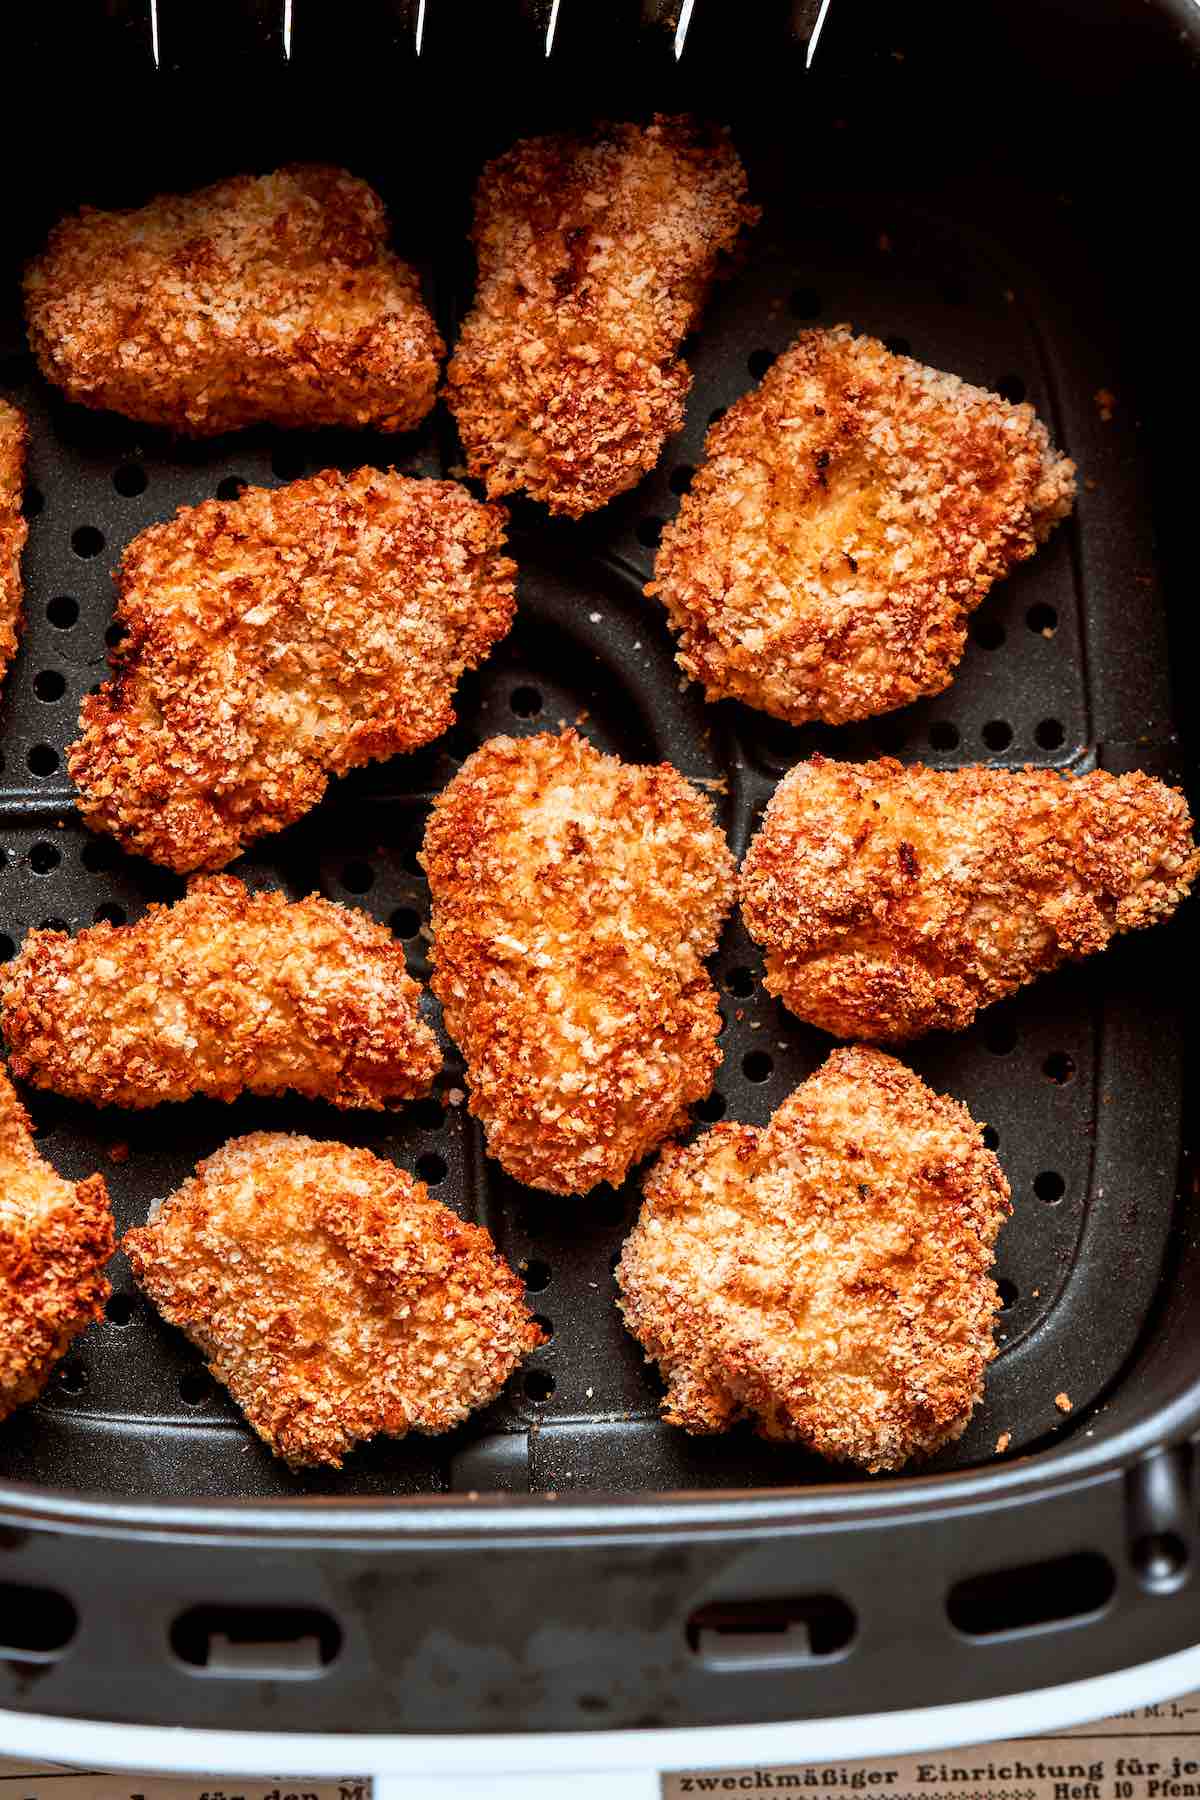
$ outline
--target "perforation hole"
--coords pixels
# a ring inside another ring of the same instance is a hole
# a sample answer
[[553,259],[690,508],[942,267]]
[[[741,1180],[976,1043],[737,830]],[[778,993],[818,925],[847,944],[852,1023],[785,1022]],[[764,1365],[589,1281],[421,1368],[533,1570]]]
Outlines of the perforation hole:
[[410,1117],[413,1124],[419,1131],[430,1132],[441,1130],[445,1126],[446,1118],[444,1109],[436,1099],[426,1098],[415,1103],[412,1107]]
[[818,291],[810,287],[799,287],[793,290],[789,298],[789,310],[792,316],[799,319],[811,319],[817,317],[821,310],[821,299]]
[[67,630],[74,626],[78,619],[79,613],[78,603],[72,596],[60,595],[53,598],[47,603],[46,614],[49,622],[59,630]]
[[91,559],[102,552],[105,546],[105,538],[102,532],[94,526],[84,525],[76,528],[71,535],[71,546],[75,554],[82,559]]
[[1013,740],[1013,731],[1010,724],[1003,720],[992,720],[985,723],[981,734],[985,746],[993,752],[998,753],[1008,748]]
[[300,478],[304,473],[306,464],[303,455],[293,447],[280,446],[272,453],[271,462],[272,473],[281,481],[290,482]]
[[985,1048],[992,1054],[997,1056],[1010,1054],[1015,1048],[1017,1040],[1017,1033],[1014,1025],[1009,1019],[1001,1017],[986,1020],[982,1032],[982,1040]]
[[112,868],[117,860],[117,850],[108,840],[101,838],[87,840],[80,851],[80,859],[84,867],[91,872],[98,873]]
[[529,718],[541,713],[543,706],[543,696],[537,688],[530,685],[522,685],[513,690],[510,696],[510,708],[514,715],[521,718]]
[[16,944],[10,936],[0,933],[0,962],[6,962],[12,959],[16,953]]
[[1001,376],[996,383],[996,391],[1006,400],[1013,404],[1018,404],[1026,398],[1026,385],[1023,379],[1018,375],[1009,373]]
[[912,346],[910,341],[906,336],[896,335],[884,339],[885,346],[893,355],[909,357],[912,353]]
[[674,494],[681,496],[689,491],[695,474],[695,469],[693,465],[683,464],[678,466],[672,471],[669,481],[669,487]]
[[753,995],[755,984],[752,972],[747,967],[737,966],[726,973],[726,986],[729,993],[741,999]]
[[114,620],[105,630],[104,639],[106,646],[111,649],[116,649],[124,640],[128,633],[128,628],[122,621]]
[[694,1104],[693,1112],[696,1118],[704,1123],[713,1123],[722,1118],[727,1110],[727,1102],[725,1096],[719,1092],[715,1091]]
[[34,872],[40,875],[48,873],[61,862],[61,853],[56,846],[45,841],[38,841],[31,848],[29,854],[29,865]]
[[1058,626],[1058,611],[1051,605],[1044,603],[1037,603],[1029,608],[1026,614],[1026,623],[1030,631],[1045,637],[1052,636]]
[[999,1297],[1001,1310],[1008,1311],[1014,1306],[1019,1296],[1017,1287],[1009,1278],[1000,1277],[996,1284]]
[[369,891],[374,884],[375,874],[370,865],[363,860],[355,860],[346,864],[341,873],[341,885],[347,891],[354,894],[363,894]]
[[411,940],[419,934],[421,923],[420,915],[414,908],[402,907],[395,910],[390,917],[390,925],[394,935],[403,940]]
[[[460,762],[464,761],[480,747],[480,740],[477,734],[465,725],[457,724],[444,736],[443,743],[447,755],[452,759]],[[414,865],[418,870],[420,865]]]
[[928,738],[931,748],[938,751],[951,751],[958,747],[960,740],[960,732],[954,724],[948,721],[935,721],[929,728]]
[[1049,1170],[1040,1172],[1035,1178],[1033,1184],[1034,1192],[1038,1199],[1049,1205],[1057,1204],[1063,1198],[1065,1191],[1065,1181],[1061,1174],[1056,1171]]
[[742,1058],[742,1070],[747,1080],[759,1084],[768,1080],[774,1069],[773,1059],[768,1053],[761,1051],[752,1051]]
[[35,677],[33,683],[34,692],[38,699],[48,704],[56,702],[62,698],[66,685],[64,677],[57,670],[41,670]]
[[416,1160],[415,1168],[416,1176],[430,1187],[438,1185],[445,1180],[448,1170],[448,1166],[444,1158],[439,1154],[431,1152],[422,1155]]
[[747,368],[749,373],[754,380],[761,380],[771,367],[776,359],[777,352],[767,348],[759,348],[750,353],[747,359]]
[[994,1152],[999,1148],[1000,1135],[997,1129],[990,1124],[984,1126],[981,1133],[982,1142],[987,1149]]
[[976,616],[972,618],[968,629],[971,641],[986,651],[996,651],[1006,642],[1006,632],[1004,627],[996,618]]
[[871,728],[871,739],[876,748],[885,754],[897,754],[904,746],[906,735],[904,724],[892,717],[884,717],[873,721]]
[[528,1261],[524,1273],[525,1289],[532,1293],[544,1291],[550,1284],[552,1273],[550,1266],[543,1261],[537,1259]]
[[127,1293],[114,1293],[107,1302],[105,1308],[105,1317],[108,1322],[118,1328],[125,1328],[133,1321],[137,1308],[136,1297]]
[[524,1391],[527,1398],[535,1404],[544,1404],[554,1395],[556,1385],[554,1378],[547,1370],[531,1370],[526,1373],[524,1380]]
[[179,1398],[186,1406],[198,1408],[210,1403],[215,1390],[210,1378],[202,1369],[185,1373],[180,1379],[178,1388]]
[[127,920],[126,910],[119,904],[109,901],[97,905],[93,912],[93,919],[95,923],[107,922],[115,927],[123,926]]
[[661,540],[664,523],[663,519],[653,516],[647,516],[638,521],[635,534],[639,543],[648,548],[654,548],[658,546]]
[[1060,1086],[1069,1083],[1075,1076],[1076,1066],[1073,1060],[1067,1053],[1061,1052],[1053,1052],[1047,1056],[1043,1064],[1043,1073],[1050,1081]]
[[1065,739],[1065,729],[1058,719],[1047,719],[1039,722],[1035,730],[1035,739],[1039,746],[1045,749],[1055,749],[1061,747]]
[[60,760],[58,752],[50,746],[43,744],[34,746],[27,753],[27,765],[31,773],[40,778],[44,778],[54,774],[58,770]]
[[239,499],[249,484],[244,478],[236,475],[224,477],[218,484],[216,490],[216,497],[223,502],[231,502]]
[[137,497],[146,490],[148,483],[146,472],[140,464],[133,462],[128,462],[121,465],[115,470],[112,478],[114,488],[119,495],[130,498]]
[[22,512],[25,519],[31,521],[40,515],[45,507],[45,498],[41,491],[34,487],[28,487],[24,493],[22,503]]
[[544,1333],[547,1343],[552,1342],[554,1338],[554,1329],[552,1321],[544,1315],[534,1313],[533,1322]]
[[70,928],[68,921],[59,916],[53,915],[40,920],[38,930],[59,932],[69,934]]
[[712,410],[708,416],[708,424],[713,425],[720,421],[726,415],[728,408],[721,406]]

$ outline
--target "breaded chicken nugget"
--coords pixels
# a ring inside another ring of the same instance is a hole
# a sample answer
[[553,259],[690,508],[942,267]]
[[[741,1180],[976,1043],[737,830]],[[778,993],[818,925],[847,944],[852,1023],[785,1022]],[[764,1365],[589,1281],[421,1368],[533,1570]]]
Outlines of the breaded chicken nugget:
[[947,687],[964,650],[968,615],[1013,565],[1031,556],[1073,504],[1074,464],[1054,451],[1035,412],[886,350],[883,344],[842,327],[804,332],[770,369],[758,388],[735,403],[707,434],[707,457],[663,536],[648,594],[660,597],[680,638],[678,662],[714,700],[730,696],[796,724],[817,720],[839,723],[884,713]]
[[856,1047],[838,1050],[783,1103],[765,1128],[720,1123],[687,1147],[666,1149],[647,1177],[645,1203],[616,1270],[625,1320],[669,1384],[663,1416],[693,1433],[717,1432],[748,1418],[765,1438],[796,1441],[826,1457],[890,1471],[961,1436],[982,1394],[999,1294],[989,1275],[997,1232],[1010,1210],[1008,1183],[963,1105],[932,1092],[915,1074],[882,1052]]
[[739,896],[748,931],[766,950],[766,987],[800,1017],[838,1036],[900,1041],[933,1029],[964,1029],[978,1010],[1055,967],[1104,949],[1116,934],[1170,918],[1200,868],[1183,794],[1142,773],[1064,776],[1049,770],[975,767],[943,772],[886,759],[855,766],[814,756],[780,782],[744,862]]
[[271,1450],[294,1465],[341,1465],[343,1455],[374,1434],[443,1433],[494,1399],[521,1358],[545,1340],[524,1304],[522,1283],[496,1251],[488,1231],[459,1219],[407,1173],[363,1150],[282,1133],[257,1133],[236,1139],[205,1160],[146,1226],[129,1232],[122,1243],[136,1276],[167,1320],[185,1330]]
[[731,903],[734,863],[708,803],[671,766],[626,766],[570,732],[519,739],[494,737],[467,761],[433,807],[422,852],[433,902],[433,990],[442,1002],[446,1026],[465,1055],[473,1111],[484,1124],[489,1151],[516,1179],[552,1193],[584,1193],[601,1181],[619,1183],[633,1163],[688,1122],[688,1107],[708,1093],[720,1061],[718,998],[701,960],[712,953]]
[[17,634],[21,618],[23,593],[21,570],[21,555],[27,536],[27,527],[22,508],[28,431],[23,416],[17,408],[0,398],[0,683],[17,648]]
[[232,876],[194,879],[185,898],[172,906],[152,906],[136,924],[115,928],[105,921],[77,934],[41,929],[28,934],[19,956],[0,973],[0,1016],[15,1074],[74,1099],[139,1108],[202,1094],[229,1102],[243,1091],[269,1095],[292,1091],[339,1106],[373,1108],[427,1093],[442,1060],[432,1031],[419,1015],[420,989],[407,973],[403,946],[368,915],[313,895],[294,903],[277,893],[250,893]]
[[745,174],[726,136],[702,130],[687,117],[659,117],[648,129],[628,124],[600,126],[590,137],[554,136],[522,141],[484,169],[477,189],[473,233],[479,272],[476,298],[447,371],[447,390],[472,474],[485,481],[490,498],[524,488],[553,511],[577,517],[605,504],[655,465],[666,437],[681,426],[691,374],[678,349],[702,311],[720,257],[759,213],[744,203]]
[[414,427],[433,407],[443,343],[423,302],[416,273],[388,249],[385,207],[371,187],[338,168],[296,165],[262,177],[238,176],[186,196],[161,196],[135,211],[105,212],[89,208],[59,223],[24,278],[29,338],[43,375],[75,401],[197,437],[265,421],[285,426],[366,426],[396,432]]
[[479,503],[454,482],[418,480],[364,468],[348,476],[332,470],[272,491],[251,488],[233,502],[208,501],[136,536],[120,561],[117,618],[128,630],[113,659],[116,675],[82,704],[82,734],[68,754],[84,821],[134,850],[179,872],[222,867],[253,839],[292,823],[320,801],[330,775],[428,743],[454,723],[453,690],[463,671],[480,663],[513,620],[515,565],[503,555],[505,512]]
[[111,1288],[102,1271],[116,1245],[105,1180],[97,1173],[74,1185],[61,1177],[37,1154],[28,1117],[4,1071],[0,1068],[0,1421],[42,1391],[55,1365],[86,1326],[100,1317]]

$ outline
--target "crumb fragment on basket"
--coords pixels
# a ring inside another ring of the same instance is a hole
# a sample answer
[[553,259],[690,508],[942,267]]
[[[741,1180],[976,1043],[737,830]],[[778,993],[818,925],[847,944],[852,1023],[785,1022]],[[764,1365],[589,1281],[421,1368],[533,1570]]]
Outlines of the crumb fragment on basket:
[[1116,396],[1111,390],[1102,387],[1095,392],[1094,399],[1098,414],[1102,422],[1108,422],[1112,420],[1117,402]]
[[1068,1394],[1064,1391],[1060,1391],[1055,1397],[1055,1404],[1059,1411],[1065,1414],[1070,1413],[1073,1408],[1073,1404]]
[[1002,1454],[1006,1452],[1011,1443],[1011,1433],[1006,1431],[998,1437],[995,1448],[995,1454]]

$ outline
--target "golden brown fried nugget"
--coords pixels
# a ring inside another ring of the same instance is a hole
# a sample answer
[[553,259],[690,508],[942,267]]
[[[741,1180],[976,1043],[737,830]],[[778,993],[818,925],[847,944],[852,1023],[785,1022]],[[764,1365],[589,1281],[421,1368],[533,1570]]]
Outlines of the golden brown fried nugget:
[[1064,776],[1049,770],[976,767],[940,772],[887,759],[856,766],[815,757],[793,769],[778,786],[742,867],[740,898],[747,929],[766,950],[766,987],[803,1019],[841,1037],[899,1041],[935,1029],[963,1029],[983,1007],[1064,962],[1103,950],[1117,933],[1163,921],[1173,913],[1200,868],[1184,795],[1143,773]]
[[731,696],[791,722],[846,722],[886,712],[947,687],[964,650],[968,615],[1013,565],[1029,557],[1073,506],[1074,464],[1054,451],[1035,412],[889,351],[881,343],[840,328],[803,332],[752,392],[734,404],[707,434],[707,457],[663,536],[648,594],[660,597],[680,638],[678,661],[713,700]]
[[519,739],[494,737],[468,760],[434,806],[422,851],[433,903],[433,990],[442,1002],[447,1028],[465,1055],[473,1111],[484,1123],[489,1152],[518,1180],[558,1194],[584,1193],[601,1181],[620,1183],[631,1165],[688,1122],[688,1107],[708,1093],[720,1060],[718,998],[702,962],[714,949],[732,899],[733,860],[708,803],[671,767],[628,766],[570,732]]
[[271,1450],[292,1464],[338,1466],[355,1444],[376,1434],[443,1433],[494,1399],[521,1358],[545,1340],[524,1304],[522,1283],[496,1251],[487,1230],[462,1221],[408,1174],[362,1149],[281,1133],[257,1133],[234,1140],[205,1160],[148,1224],[127,1234],[123,1243],[136,1277],[168,1321],[186,1331]]
[[243,1091],[271,1095],[292,1091],[342,1107],[373,1108],[428,1092],[441,1061],[434,1034],[419,1014],[420,989],[407,973],[403,947],[368,915],[313,895],[294,903],[277,893],[251,893],[233,876],[196,878],[184,899],[172,906],[153,906],[133,925],[97,924],[73,937],[60,930],[33,930],[18,957],[0,973],[0,1016],[15,1074],[74,1099],[139,1108],[202,1094],[229,1102]]
[[745,173],[726,136],[703,131],[690,119],[660,117],[647,129],[630,124],[602,126],[591,137],[555,136],[523,141],[484,169],[477,189],[473,234],[479,270],[476,298],[447,371],[447,390],[472,474],[486,481],[490,498],[523,488],[553,511],[579,517],[633,485],[657,461],[665,438],[681,426],[692,373],[677,352],[698,320],[721,256],[759,213],[744,203]]
[[100,1316],[111,1289],[103,1270],[116,1245],[105,1180],[97,1173],[74,1185],[61,1177],[37,1154],[29,1121],[4,1071],[0,1068],[0,1420],[42,1391],[54,1366],[85,1327]]
[[397,432],[414,427],[433,407],[443,346],[412,269],[388,249],[386,212],[378,195],[366,184],[338,168],[296,165],[262,177],[239,176],[185,196],[161,196],[133,212],[84,210],[55,226],[46,249],[25,272],[28,333],[43,374],[76,402],[200,437],[262,421],[288,426],[367,426]]
[[838,1050],[782,1104],[765,1128],[720,1123],[687,1147],[666,1149],[647,1177],[645,1203],[616,1270],[626,1322],[668,1381],[664,1417],[694,1433],[719,1432],[748,1417],[763,1437],[799,1442],[826,1457],[890,1471],[961,1436],[982,1394],[999,1294],[989,1275],[997,1232],[1010,1209],[1008,1183],[963,1105],[932,1092],[915,1074],[882,1052],[858,1047]]
[[254,839],[292,823],[320,801],[330,775],[428,743],[454,723],[453,690],[462,673],[482,661],[513,620],[515,565],[503,555],[505,512],[479,503],[456,483],[414,479],[364,468],[348,476],[332,470],[275,490],[249,489],[237,501],[208,501],[136,536],[121,559],[116,617],[128,631],[113,659],[116,675],[82,704],[82,735],[68,753],[84,821],[131,849],[180,872],[221,868]]
[[21,571],[21,554],[27,538],[27,527],[22,508],[28,431],[22,413],[16,408],[0,398],[0,683],[16,650],[22,611],[23,589]]

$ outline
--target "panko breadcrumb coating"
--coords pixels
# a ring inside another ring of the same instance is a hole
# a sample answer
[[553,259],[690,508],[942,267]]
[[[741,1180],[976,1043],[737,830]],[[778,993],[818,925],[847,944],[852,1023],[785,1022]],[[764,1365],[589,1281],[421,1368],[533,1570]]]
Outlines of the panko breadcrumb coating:
[[858,721],[946,689],[964,649],[968,616],[998,579],[1033,552],[1074,503],[1074,463],[1055,452],[1031,405],[1018,405],[885,349],[884,344],[841,327],[804,332],[772,366],[758,388],[735,403],[707,434],[707,456],[662,539],[648,593],[660,597],[680,638],[678,661],[713,700],[731,696],[794,723]]
[[648,129],[629,124],[600,126],[589,138],[566,135],[523,140],[484,169],[477,189],[473,233],[479,272],[476,298],[447,371],[447,398],[456,418],[471,474],[485,480],[490,498],[523,488],[554,512],[579,517],[635,484],[657,461],[665,438],[681,427],[691,374],[678,349],[700,316],[720,258],[759,214],[745,203],[745,173],[726,135],[704,131],[687,117],[657,117]]
[[103,1270],[116,1245],[105,1180],[97,1173],[74,1185],[61,1177],[37,1154],[28,1117],[0,1068],[0,1420],[38,1395],[74,1339],[101,1314],[111,1289]]
[[166,1319],[186,1332],[270,1449],[293,1465],[339,1465],[355,1444],[376,1434],[444,1433],[495,1398],[519,1360],[545,1340],[525,1306],[521,1281],[496,1251],[488,1231],[461,1220],[404,1171],[364,1150],[288,1134],[260,1132],[234,1140],[204,1161],[147,1225],[129,1232],[122,1243],[135,1275]]
[[27,537],[27,525],[22,509],[28,432],[22,413],[15,407],[0,398],[0,683],[17,648],[23,594],[20,557]]
[[647,1178],[645,1203],[616,1270],[625,1320],[669,1384],[663,1416],[693,1433],[714,1433],[749,1418],[765,1438],[798,1442],[830,1459],[891,1471],[960,1437],[982,1395],[999,1297],[989,1274],[997,1232],[1010,1210],[1008,1183],[963,1105],[930,1090],[913,1072],[880,1051],[841,1048],[782,1104],[765,1128],[720,1123],[687,1147],[666,1149]]
[[778,786],[742,867],[740,901],[748,931],[766,950],[766,987],[800,1017],[840,1037],[899,1041],[935,1029],[962,1029],[987,1005],[1064,962],[1103,950],[1116,934],[1170,918],[1200,868],[1183,794],[1142,773],[1064,776],[1050,770],[976,767],[940,772],[887,759],[855,766],[817,756],[793,769]]
[[237,501],[207,501],[135,536],[119,564],[117,619],[128,631],[113,657],[115,676],[82,704],[81,736],[68,755],[85,823],[176,872],[220,868],[256,837],[284,828],[319,802],[330,775],[428,743],[454,723],[453,690],[463,671],[479,664],[513,621],[515,564],[502,554],[506,513],[475,501],[460,485],[362,469],[348,475],[331,470],[274,490],[250,488]]
[[295,165],[261,177],[238,176],[186,196],[162,195],[136,211],[108,212],[87,208],[59,223],[25,275],[26,314],[31,344],[43,374],[73,401],[194,436],[207,436],[262,421],[285,426],[366,426],[398,432],[415,426],[434,406],[442,344],[412,269],[390,251],[384,203],[366,183],[335,167]]
[[520,739],[494,737],[469,759],[435,804],[422,851],[432,897],[433,989],[442,1003],[447,1028],[465,1055],[473,1113],[483,1121],[489,1152],[519,1181],[557,1194],[585,1193],[601,1181],[619,1183],[633,1164],[688,1122],[688,1107],[708,1093],[722,1056],[716,1042],[721,1023],[716,992],[704,968],[732,902],[734,863],[709,803],[671,766],[628,766],[569,731]]
[[28,934],[19,956],[0,973],[0,1015],[14,1073],[75,1100],[140,1108],[201,1094],[229,1102],[243,1091],[269,1096],[291,1091],[345,1108],[373,1108],[427,1093],[442,1061],[433,1032],[419,1015],[420,989],[407,973],[403,946],[366,914],[314,895],[293,903],[278,893],[251,893],[232,876],[193,879],[186,898],[171,906],[152,905],[140,921],[120,928],[103,921],[72,938],[66,931],[39,929]]

